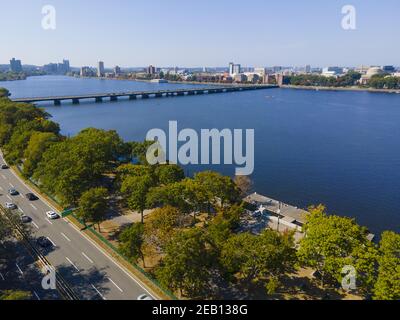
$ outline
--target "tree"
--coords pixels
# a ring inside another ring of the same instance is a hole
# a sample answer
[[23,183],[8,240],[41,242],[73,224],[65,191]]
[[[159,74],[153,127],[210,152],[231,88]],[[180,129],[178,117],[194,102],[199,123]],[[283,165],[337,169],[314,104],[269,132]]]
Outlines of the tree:
[[153,211],[147,220],[145,226],[146,241],[150,246],[155,247],[158,252],[163,252],[165,246],[171,239],[174,236],[176,228],[177,229],[183,226],[183,216],[181,212],[176,208],[169,206],[164,206],[166,207],[159,208]]
[[8,90],[4,88],[0,88],[0,98],[4,98],[9,96],[10,94]]
[[153,178],[149,175],[144,175],[142,176],[129,176],[122,182],[121,191],[124,195],[129,209],[139,211],[141,215],[141,222],[144,223],[144,211],[147,207],[146,198],[150,188],[153,186]]
[[250,176],[236,175],[234,181],[235,183],[240,192],[240,196],[242,197],[246,197],[251,190],[253,185],[253,183],[249,177]]
[[77,212],[77,216],[85,222],[83,223],[90,222],[97,223],[100,232],[100,223],[104,220],[106,212],[108,205],[107,201],[108,195],[107,189],[103,188],[93,188],[83,193],[79,201],[79,208]]
[[26,176],[30,177],[33,173],[42,158],[43,154],[50,146],[52,144],[59,141],[59,137],[55,134],[51,132],[36,132],[31,135],[28,145],[25,150],[24,155],[25,159],[24,163],[23,172]]
[[294,271],[296,260],[296,251],[292,232],[282,235],[275,231],[271,230],[266,230],[257,236],[249,233],[240,233],[233,236],[227,240],[223,247],[221,254],[221,263],[230,274],[239,274],[239,279],[249,286],[254,283],[264,282],[271,292],[271,284],[277,282],[283,275]]
[[141,258],[144,266],[145,266],[145,258],[143,253],[142,248],[144,241],[144,225],[141,223],[135,223],[130,226],[122,231],[119,237],[120,244],[119,249],[122,254],[129,258],[135,263]]
[[30,300],[31,298],[32,297],[30,292],[17,290],[7,290],[0,292],[0,300]]
[[355,223],[353,219],[326,214],[324,205],[309,208],[310,213],[304,226],[305,237],[301,240],[298,255],[299,259],[302,264],[316,269],[321,275],[321,284],[324,285],[326,280],[331,284],[340,284],[343,277],[342,268],[347,265],[353,266],[357,272],[357,288],[361,291],[368,291],[375,278],[376,250],[373,243],[367,240],[367,230]]
[[182,295],[186,295],[190,297],[202,297],[208,288],[208,284],[210,280],[210,266],[211,260],[205,242],[203,231],[199,229],[194,228],[176,234],[171,241],[167,244],[164,257],[159,267],[156,271],[156,275],[161,284],[173,291],[179,290]]
[[379,300],[400,300],[400,235],[393,232],[383,232],[379,247],[379,270],[377,279],[374,290],[374,299]]
[[180,166],[172,164],[168,164],[164,165],[160,165],[156,167],[155,172],[156,177],[157,177],[160,184],[165,185],[181,181],[185,178],[185,175],[183,170]]

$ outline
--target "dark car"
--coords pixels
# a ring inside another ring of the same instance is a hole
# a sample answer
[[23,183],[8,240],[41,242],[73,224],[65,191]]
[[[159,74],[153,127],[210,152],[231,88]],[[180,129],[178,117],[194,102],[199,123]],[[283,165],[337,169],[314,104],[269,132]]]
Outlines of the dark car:
[[44,248],[48,248],[52,246],[52,245],[51,241],[47,238],[42,236],[37,239],[37,243],[40,247]]
[[16,196],[20,194],[19,193],[16,189],[13,188],[9,190],[9,194],[12,196]]
[[5,164],[2,164],[1,167],[1,169],[9,169],[9,166]]
[[32,219],[28,216],[24,215],[22,215],[21,218],[21,222],[24,223],[30,223]]
[[38,200],[38,197],[32,193],[28,193],[27,192],[26,197],[29,201],[33,201]]

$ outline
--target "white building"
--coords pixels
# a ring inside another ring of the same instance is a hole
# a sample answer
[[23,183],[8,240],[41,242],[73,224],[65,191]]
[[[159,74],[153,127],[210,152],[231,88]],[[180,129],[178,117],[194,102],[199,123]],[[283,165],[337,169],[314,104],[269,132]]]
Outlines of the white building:
[[99,61],[98,63],[97,74],[98,77],[103,77],[105,74],[104,62],[103,61]]

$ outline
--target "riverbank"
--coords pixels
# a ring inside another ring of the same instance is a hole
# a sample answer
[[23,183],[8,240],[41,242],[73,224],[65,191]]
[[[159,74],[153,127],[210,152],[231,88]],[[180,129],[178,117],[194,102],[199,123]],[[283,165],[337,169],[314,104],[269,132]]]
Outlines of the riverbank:
[[400,94],[400,89],[378,89],[359,87],[354,86],[352,87],[331,87],[309,86],[301,86],[287,85],[283,85],[279,88],[286,89],[308,90],[319,91],[344,91],[361,92],[382,93],[389,93]]

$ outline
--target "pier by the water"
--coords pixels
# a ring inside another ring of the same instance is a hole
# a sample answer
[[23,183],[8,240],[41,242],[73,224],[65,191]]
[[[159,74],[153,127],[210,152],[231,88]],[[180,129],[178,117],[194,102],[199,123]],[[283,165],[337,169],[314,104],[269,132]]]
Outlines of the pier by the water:
[[139,98],[146,99],[153,97],[157,98],[179,96],[189,96],[207,94],[223,93],[244,91],[276,88],[279,86],[271,85],[232,85],[234,86],[212,87],[203,88],[183,89],[148,91],[138,91],[115,93],[105,93],[81,95],[57,96],[41,97],[21,98],[11,99],[15,102],[26,103],[52,102],[56,105],[60,105],[62,101],[72,101],[73,104],[79,104],[81,100],[92,100],[99,104],[105,99],[111,101],[117,101],[118,98],[125,97],[134,100]]

